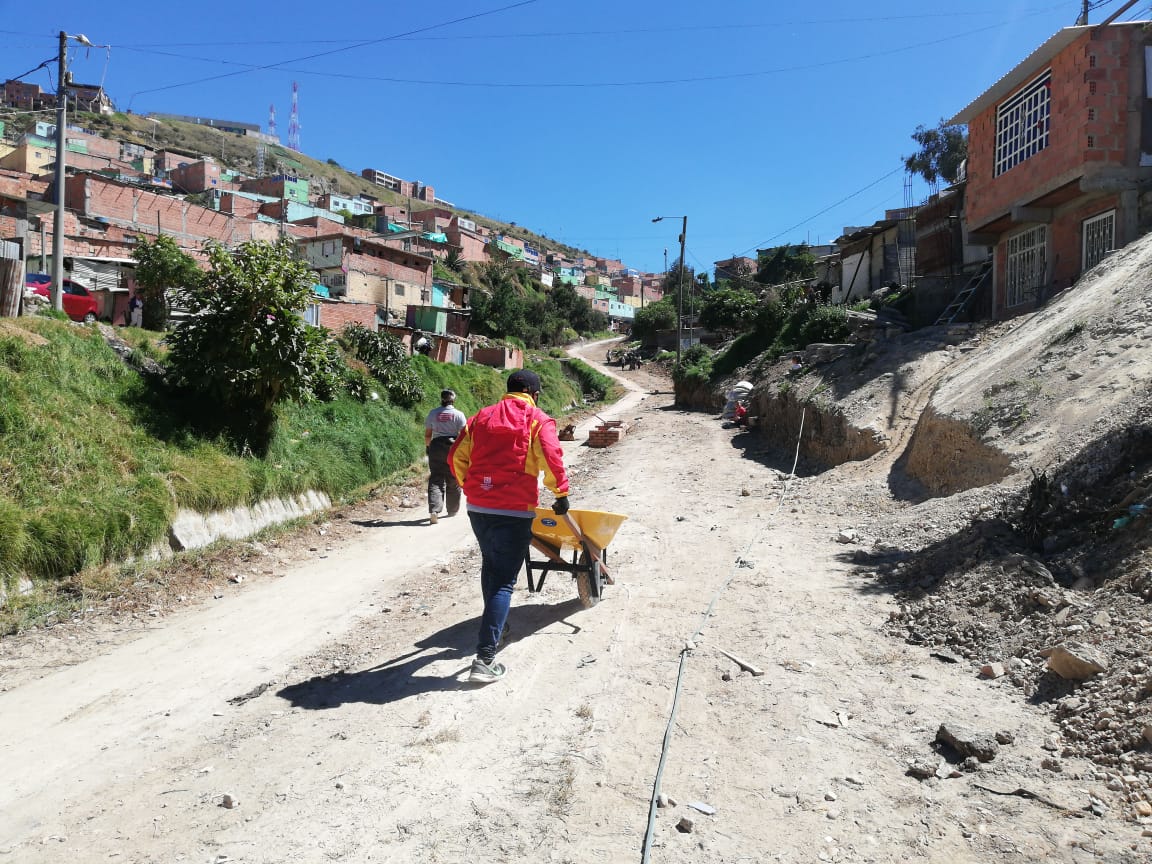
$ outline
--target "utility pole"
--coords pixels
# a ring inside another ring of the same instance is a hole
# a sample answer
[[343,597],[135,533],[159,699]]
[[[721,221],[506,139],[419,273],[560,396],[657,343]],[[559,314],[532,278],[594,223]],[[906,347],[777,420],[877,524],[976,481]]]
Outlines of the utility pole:
[[56,128],[55,197],[56,209],[54,215],[51,301],[53,310],[62,311],[63,286],[65,173],[67,94],[67,46],[68,34],[64,31],[60,31],[59,38],[57,110]]
[[678,275],[679,289],[679,303],[677,337],[677,365],[681,363],[682,345],[684,282],[685,252],[687,221],[686,214],[682,219],[682,231],[679,238],[680,244],[679,271]]
[[[680,364],[682,351],[683,309],[684,287],[684,265],[687,222],[687,215],[680,217],[666,217],[662,216],[654,217],[651,221],[655,223],[662,221],[666,218],[682,218],[682,230],[679,237],[680,249],[678,281],[679,285],[678,295],[677,329],[676,362]],[[665,272],[667,275],[667,266],[665,262]],[[668,250],[665,249],[665,257]]]
[[1089,0],[1082,0],[1082,11],[1076,22],[1076,26],[1084,26],[1088,24]]

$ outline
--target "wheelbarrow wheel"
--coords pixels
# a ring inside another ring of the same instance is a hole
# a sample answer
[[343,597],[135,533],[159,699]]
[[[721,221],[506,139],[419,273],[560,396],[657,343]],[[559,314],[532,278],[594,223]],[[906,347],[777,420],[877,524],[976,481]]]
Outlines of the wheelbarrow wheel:
[[581,553],[575,577],[579,598],[585,609],[596,605],[601,600],[603,583],[600,561],[591,561],[589,567],[589,560],[586,553]]

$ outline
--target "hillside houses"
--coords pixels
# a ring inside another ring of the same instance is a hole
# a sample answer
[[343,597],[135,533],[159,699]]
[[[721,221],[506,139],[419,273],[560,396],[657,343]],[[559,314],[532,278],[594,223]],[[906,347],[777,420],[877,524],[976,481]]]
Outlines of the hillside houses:
[[[363,177],[412,199],[408,206],[385,203],[369,194],[348,195],[328,190],[316,193],[307,177],[284,173],[259,177],[245,176],[214,159],[169,147],[152,148],[137,141],[119,141],[76,125],[66,129],[65,232],[61,246],[65,275],[97,292],[103,319],[119,321],[133,285],[133,250],[140,237],[166,234],[203,263],[203,245],[210,240],[230,247],[246,241],[292,238],[298,254],[313,267],[318,308],[309,313],[316,324],[335,327],[352,320],[370,326],[401,326],[410,318],[409,307],[441,306],[452,311],[468,303],[464,288],[437,279],[435,262],[452,256],[463,263],[511,260],[534,273],[548,289],[558,273],[618,321],[627,323],[641,300],[640,292],[613,289],[611,267],[623,272],[624,263],[605,259],[575,260],[460,215],[427,184],[406,181],[366,168]],[[55,125],[39,122],[27,132],[0,141],[0,238],[21,240],[28,272],[50,272],[57,245],[53,233]],[[45,107],[53,98],[33,87],[9,81],[1,95],[11,104]],[[84,91],[83,98],[99,101],[100,94]]]

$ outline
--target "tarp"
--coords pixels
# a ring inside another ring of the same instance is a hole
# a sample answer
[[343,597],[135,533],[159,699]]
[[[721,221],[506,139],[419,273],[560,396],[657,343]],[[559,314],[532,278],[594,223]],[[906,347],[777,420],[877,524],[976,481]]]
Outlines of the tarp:
[[311,288],[312,292],[317,295],[323,297],[330,297],[329,287],[321,284],[313,284]]
[[448,239],[445,233],[441,232],[425,232],[420,235],[424,239],[439,243],[447,243]]

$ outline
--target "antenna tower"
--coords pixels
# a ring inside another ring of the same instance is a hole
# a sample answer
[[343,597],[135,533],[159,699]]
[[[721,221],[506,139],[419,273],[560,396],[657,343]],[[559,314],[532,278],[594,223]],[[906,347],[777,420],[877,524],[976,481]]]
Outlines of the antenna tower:
[[274,104],[270,104],[269,109],[268,134],[273,137],[277,137],[276,118],[276,112]]
[[292,101],[287,144],[288,148],[299,152],[301,148],[300,141],[300,131],[298,97],[298,83],[294,81],[292,87]]

